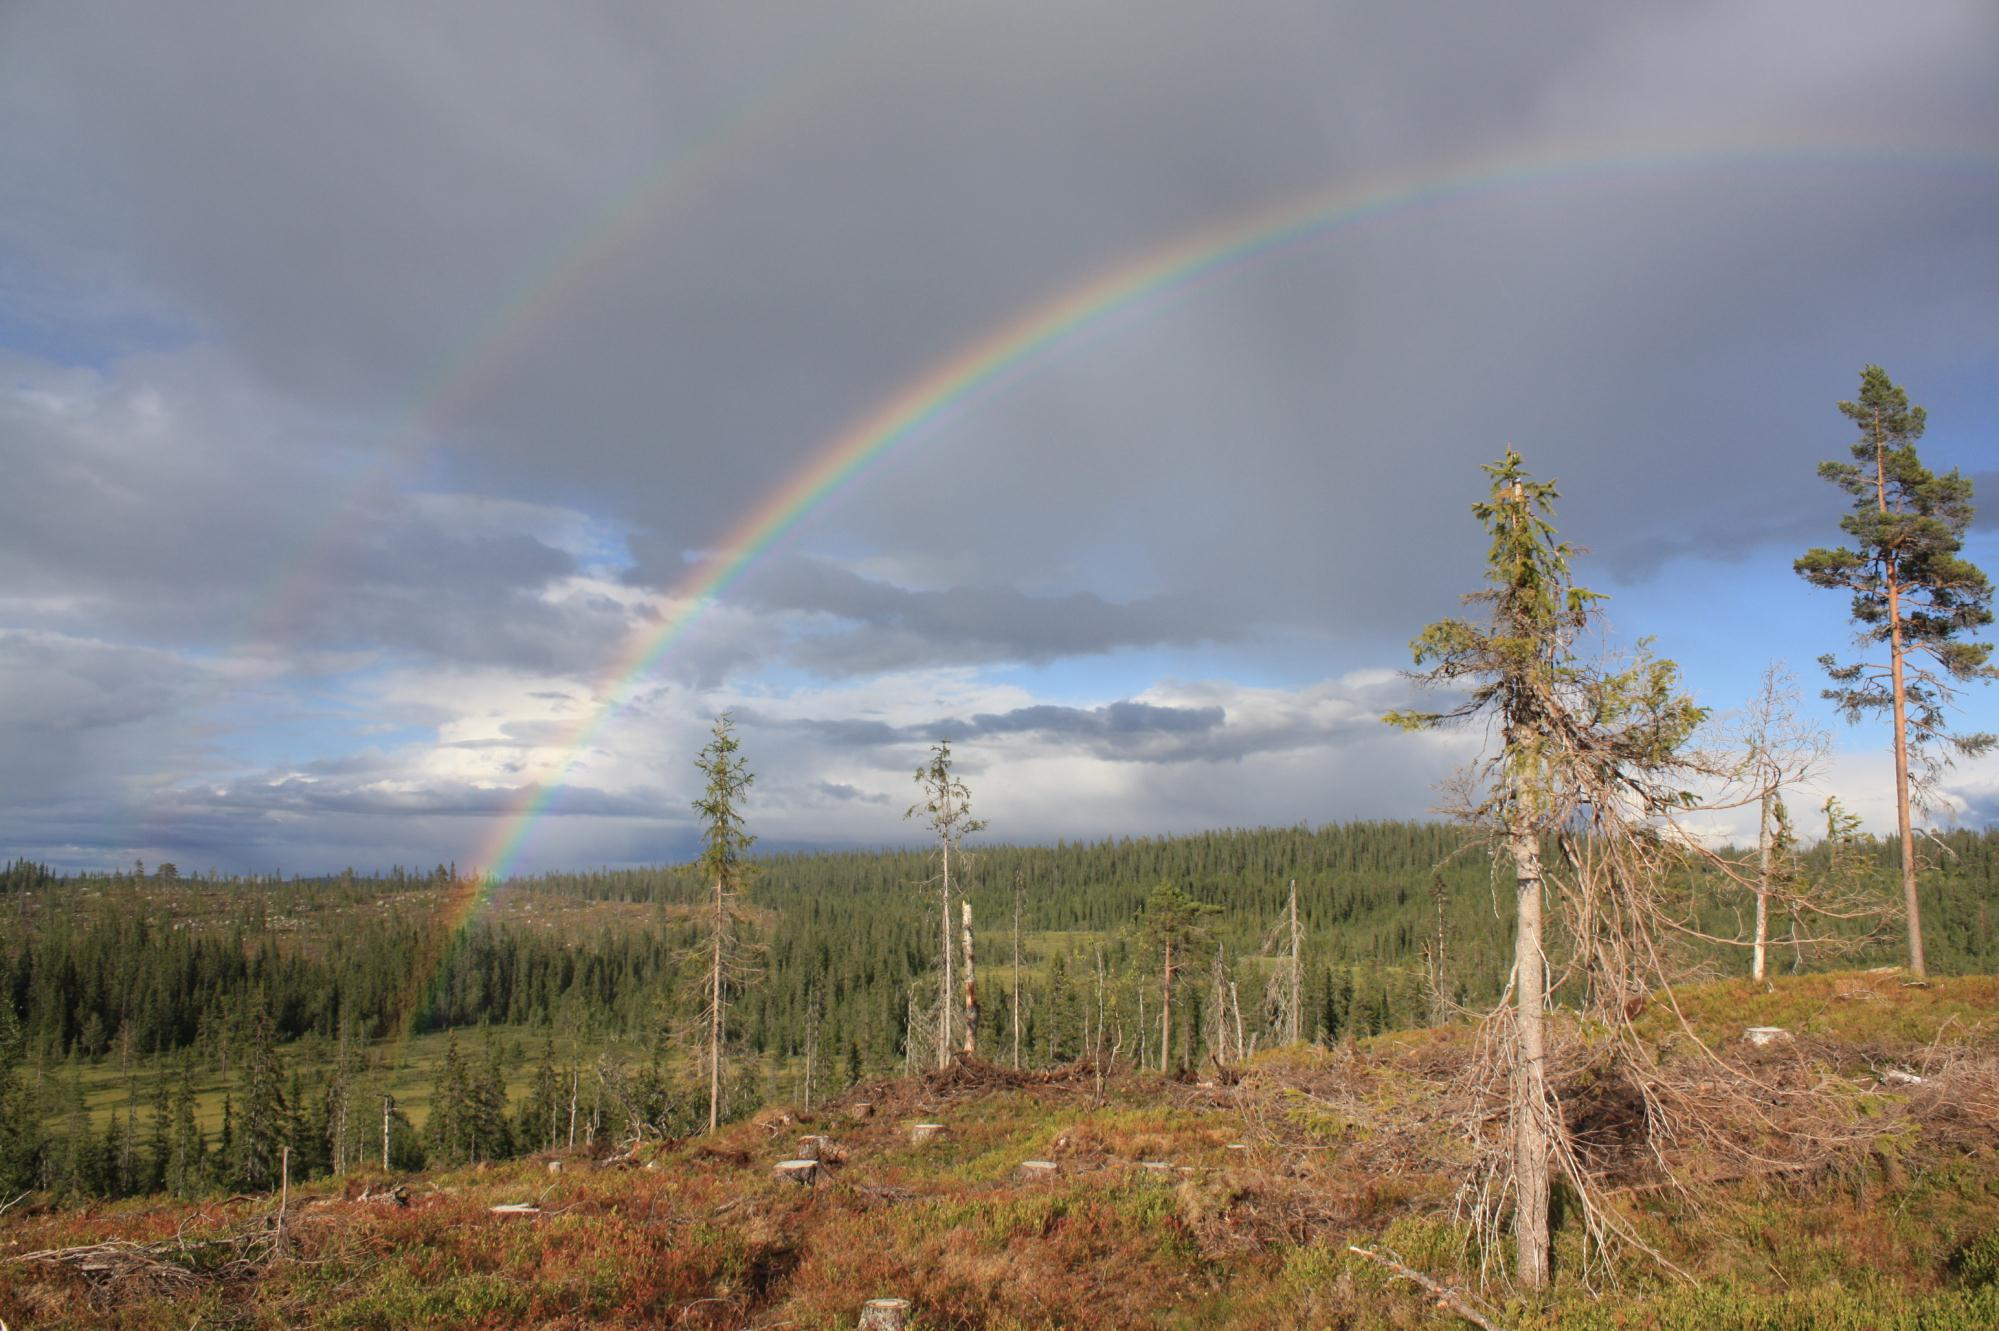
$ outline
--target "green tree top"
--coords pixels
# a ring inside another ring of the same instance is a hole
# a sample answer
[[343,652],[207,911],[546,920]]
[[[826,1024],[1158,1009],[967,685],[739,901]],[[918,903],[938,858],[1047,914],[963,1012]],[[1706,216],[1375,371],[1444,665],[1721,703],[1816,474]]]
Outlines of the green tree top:
[[[1519,453],[1509,448],[1498,462],[1483,466],[1492,481],[1491,497],[1472,506],[1491,537],[1484,589],[1464,599],[1490,607],[1485,623],[1452,617],[1429,624],[1411,645],[1415,664],[1429,669],[1417,678],[1428,685],[1468,685],[1462,701],[1444,711],[1392,711],[1383,719],[1406,730],[1434,729],[1495,712],[1506,730],[1498,761],[1507,779],[1496,794],[1502,801],[1555,783],[1634,799],[1642,810],[1691,803],[1692,795],[1658,779],[1675,769],[1678,755],[1707,714],[1682,693],[1676,664],[1651,656],[1649,640],[1642,640],[1624,670],[1612,671],[1576,658],[1572,647],[1604,597],[1574,583],[1568,561],[1573,551],[1552,526],[1555,482],[1530,480]],[[1557,822],[1569,811],[1543,800],[1543,812]]]
[[[1909,668],[1906,693],[1911,744],[1933,768],[1947,764],[1950,754],[1974,755],[1993,746],[1993,735],[1949,736],[1944,711],[1954,697],[1953,685],[1999,677],[1989,662],[1991,644],[1968,642],[1962,637],[1994,622],[1990,579],[1960,554],[1973,512],[1971,481],[1956,470],[1938,476],[1922,464],[1915,446],[1925,431],[1926,415],[1878,365],[1863,370],[1859,397],[1838,407],[1859,429],[1850,451],[1854,460],[1821,462],[1818,473],[1852,497],[1852,509],[1839,524],[1853,544],[1812,549],[1794,563],[1795,571],[1814,586],[1848,591],[1861,645],[1883,644]],[[1893,660],[1840,663],[1830,654],[1819,658],[1835,684],[1824,692],[1850,721],[1893,707]]]
[[920,813],[937,834],[941,845],[955,849],[963,837],[985,829],[986,823],[970,816],[971,798],[968,786],[953,773],[953,761],[948,740],[932,745],[930,758],[916,770],[914,778],[923,796],[906,810],[905,818],[916,818]]
[[1140,920],[1141,939],[1153,950],[1182,953],[1207,937],[1207,919],[1220,913],[1221,907],[1196,900],[1171,883],[1161,882],[1149,892]]
[[708,780],[703,796],[692,803],[704,821],[704,849],[697,862],[705,878],[740,887],[746,873],[746,855],[755,838],[746,832],[741,806],[754,777],[740,753],[732,716],[725,712],[714,723],[711,739],[697,758],[697,767]]

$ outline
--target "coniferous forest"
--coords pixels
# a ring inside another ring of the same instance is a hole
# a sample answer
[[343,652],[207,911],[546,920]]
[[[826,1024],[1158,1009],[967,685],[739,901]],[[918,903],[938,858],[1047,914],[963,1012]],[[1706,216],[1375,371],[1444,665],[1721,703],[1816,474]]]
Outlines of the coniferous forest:
[[[569,1142],[572,1083],[585,1135],[687,1132],[700,1116],[690,1031],[699,1005],[702,879],[692,866],[547,875],[505,883],[468,929],[447,935],[438,905],[463,888],[447,870],[287,879],[184,877],[176,869],[70,876],[17,860],[0,877],[10,940],[0,958],[6,1186],[105,1196],[265,1186],[282,1144],[307,1172],[381,1156],[383,1076],[406,1036],[450,1032],[423,1125],[392,1119],[391,1150],[402,1164],[500,1158]],[[1490,857],[1462,828],[1440,823],[1369,823],[1029,847],[985,845],[967,853],[963,880],[987,944],[979,1046],[992,1059],[1013,1058],[1011,939],[1016,882],[1021,917],[1021,1064],[1046,1068],[1084,1055],[1103,1021],[1129,1058],[1158,1062],[1156,976],[1139,929],[1148,891],[1163,880],[1218,908],[1181,985],[1168,1065],[1201,1068],[1219,1040],[1210,971],[1219,955],[1250,1038],[1261,1048],[1283,1043],[1281,928],[1294,879],[1303,940],[1301,1035],[1321,1044],[1424,1024],[1439,1015],[1439,995],[1470,1008],[1490,1005],[1504,983],[1512,933]],[[865,1078],[929,1065],[935,1054],[935,913],[931,858],[919,850],[768,855],[753,860],[757,974],[730,1011],[729,1115],[804,1096],[809,1046],[813,1093],[823,1098]],[[1999,970],[1999,831],[1949,833],[1927,849],[1928,941],[1939,974]],[[1903,943],[1892,921],[1874,915],[1776,952],[1781,971],[1892,963]],[[1741,937],[1745,908],[1735,884],[1691,871],[1684,886],[1710,933]],[[1856,846],[1859,874],[1882,901],[1892,892],[1898,847],[1869,838]],[[124,1082],[118,1110],[83,1111],[80,1078]],[[1746,970],[1742,947],[1713,944],[1703,964],[1716,977]],[[196,1113],[195,1082],[226,1091],[227,1119]],[[1803,877],[1826,876],[1837,847],[1824,842],[1799,859]]]

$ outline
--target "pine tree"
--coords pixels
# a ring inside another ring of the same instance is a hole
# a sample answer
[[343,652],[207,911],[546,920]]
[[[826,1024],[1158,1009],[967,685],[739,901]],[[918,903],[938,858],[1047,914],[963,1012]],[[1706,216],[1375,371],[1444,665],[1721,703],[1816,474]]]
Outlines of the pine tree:
[[1141,938],[1161,957],[1160,1071],[1169,1071],[1172,1033],[1172,1002],[1174,983],[1190,950],[1207,939],[1207,929],[1202,920],[1220,912],[1220,907],[1196,901],[1170,883],[1161,882],[1148,894],[1140,923]]
[[1859,398],[1838,405],[1860,432],[1851,449],[1854,462],[1821,462],[1818,473],[1852,497],[1853,509],[1839,524],[1855,545],[1809,550],[1793,567],[1814,586],[1848,591],[1861,647],[1885,649],[1885,657],[1840,664],[1831,653],[1819,659],[1834,684],[1824,692],[1850,722],[1886,712],[1891,720],[1902,880],[1910,970],[1919,978],[1926,974],[1912,817],[1953,755],[1976,756],[1999,742],[1990,734],[1951,735],[1946,721],[1958,685],[1999,677],[1989,662],[1991,644],[1967,642],[1965,636],[1994,621],[1988,577],[1960,555],[1972,515],[1972,482],[1955,470],[1939,477],[1922,465],[1914,445],[1925,431],[1926,415],[1877,365],[1863,369]]

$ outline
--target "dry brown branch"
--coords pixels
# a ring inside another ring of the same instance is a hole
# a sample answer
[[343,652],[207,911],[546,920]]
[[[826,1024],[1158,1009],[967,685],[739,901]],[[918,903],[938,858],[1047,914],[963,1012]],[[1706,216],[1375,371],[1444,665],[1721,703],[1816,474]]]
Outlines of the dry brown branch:
[[1476,1308],[1464,1292],[1444,1284],[1404,1263],[1395,1257],[1350,1244],[1348,1251],[1385,1267],[1397,1276],[1419,1285],[1437,1300],[1439,1307],[1446,1309],[1486,1331],[1506,1331],[1501,1325]]

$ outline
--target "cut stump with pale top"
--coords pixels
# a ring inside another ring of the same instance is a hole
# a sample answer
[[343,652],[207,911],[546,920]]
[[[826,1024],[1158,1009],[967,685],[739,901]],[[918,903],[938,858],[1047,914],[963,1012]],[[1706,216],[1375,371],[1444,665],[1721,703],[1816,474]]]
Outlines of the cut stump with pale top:
[[868,1301],[864,1306],[858,1325],[861,1331],[902,1331],[907,1326],[911,1305],[909,1300],[900,1298],[882,1298]]
[[819,1163],[812,1159],[793,1159],[778,1162],[774,1168],[774,1174],[777,1179],[808,1186],[816,1182],[820,1168]]

